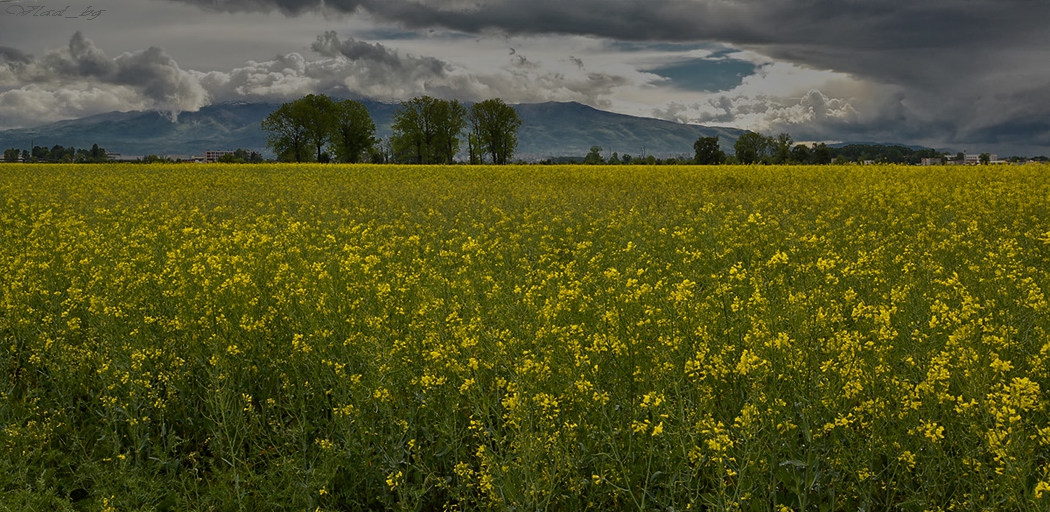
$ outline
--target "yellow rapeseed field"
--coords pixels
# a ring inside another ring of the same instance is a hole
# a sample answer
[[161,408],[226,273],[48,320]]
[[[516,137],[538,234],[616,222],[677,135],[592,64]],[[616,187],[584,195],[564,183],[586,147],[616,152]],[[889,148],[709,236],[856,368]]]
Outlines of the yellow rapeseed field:
[[1050,167],[711,167],[211,165],[3,165],[0,172],[0,508],[72,510],[643,509],[678,510],[1050,510]]

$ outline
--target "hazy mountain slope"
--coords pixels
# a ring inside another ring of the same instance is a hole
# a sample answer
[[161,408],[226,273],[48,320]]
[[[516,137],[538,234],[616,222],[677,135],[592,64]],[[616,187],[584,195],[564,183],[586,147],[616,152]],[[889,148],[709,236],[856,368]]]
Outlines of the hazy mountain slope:
[[[182,112],[175,121],[157,112],[114,112],[73,120],[62,121],[30,129],[0,131],[0,149],[12,148],[29,149],[33,145],[50,147],[57,145],[85,148],[95,143],[108,150],[126,155],[201,155],[204,151],[243,148],[269,154],[265,147],[265,135],[259,123],[279,105],[266,103],[225,103],[206,107],[197,112]],[[595,145],[604,147],[606,153],[617,152],[641,157],[643,153],[659,156],[692,155],[692,144],[701,136],[720,135],[722,146],[730,151],[741,130],[687,125],[661,120],[610,113],[576,103],[551,103],[515,105],[523,122],[519,135],[518,158],[535,160],[557,156],[583,156]],[[392,117],[397,105],[372,101],[364,101],[377,127],[377,137],[389,137]]]
[[205,150],[242,148],[260,151],[265,150],[265,135],[259,124],[278,105],[261,103],[233,103],[208,106],[197,112],[185,112],[178,116],[177,123],[157,112],[144,112],[108,113],[75,120],[62,121],[30,129],[0,131],[0,147],[28,149],[31,144],[49,147],[59,144],[63,146],[88,147],[95,143],[109,151],[129,155],[201,155]]
[[681,154],[692,156],[694,142],[701,136],[719,136],[721,146],[730,153],[737,138],[743,131],[735,129],[688,125],[655,119],[630,116],[603,111],[577,103],[553,103],[525,104],[515,106],[523,122],[519,135],[518,155],[530,159],[539,159],[555,156],[586,155],[592,146],[601,146],[605,153],[617,152],[638,157],[644,155],[669,156]]

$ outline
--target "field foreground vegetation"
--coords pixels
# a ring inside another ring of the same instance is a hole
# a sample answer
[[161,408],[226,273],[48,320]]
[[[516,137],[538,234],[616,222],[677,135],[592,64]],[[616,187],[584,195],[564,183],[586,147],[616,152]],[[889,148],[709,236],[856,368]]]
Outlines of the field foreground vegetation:
[[320,510],[388,509],[1043,510],[1050,508],[1050,272],[1050,167],[673,167],[67,166],[4,165],[0,169],[0,507],[10,509],[220,510],[265,509]]

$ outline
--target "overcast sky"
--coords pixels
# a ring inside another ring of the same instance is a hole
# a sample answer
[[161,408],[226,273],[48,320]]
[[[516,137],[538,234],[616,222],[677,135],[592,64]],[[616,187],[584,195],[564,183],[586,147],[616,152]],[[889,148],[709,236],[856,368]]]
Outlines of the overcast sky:
[[1043,0],[68,0],[0,0],[0,129],[26,127],[116,110],[160,110],[177,122],[178,113],[225,101],[288,101],[309,93],[396,101],[423,94],[468,101],[499,97],[509,102],[577,101],[606,110],[693,123],[744,128],[770,135],[788,131],[796,141],[865,141],[917,143],[963,151],[1029,155],[1050,154],[1050,2]]

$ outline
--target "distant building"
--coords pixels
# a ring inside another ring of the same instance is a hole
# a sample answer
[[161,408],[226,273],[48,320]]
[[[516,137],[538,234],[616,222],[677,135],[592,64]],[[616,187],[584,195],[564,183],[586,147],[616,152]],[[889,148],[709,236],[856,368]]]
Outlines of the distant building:
[[225,155],[231,155],[235,153],[235,151],[206,151],[204,157],[204,163],[213,163],[218,162],[221,157]]
[[110,161],[121,162],[134,162],[142,159],[142,156],[128,155],[124,155],[120,153],[116,152],[106,152],[107,159]]
[[[976,165],[980,164],[980,154],[964,154],[964,164],[969,165]],[[998,163],[998,156],[995,154],[989,154],[989,163]]]
[[924,166],[943,165],[943,159],[939,157],[935,157],[933,158],[921,158],[921,165]]

